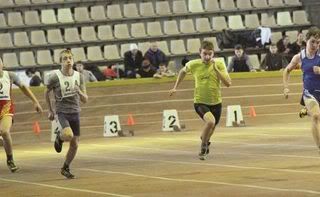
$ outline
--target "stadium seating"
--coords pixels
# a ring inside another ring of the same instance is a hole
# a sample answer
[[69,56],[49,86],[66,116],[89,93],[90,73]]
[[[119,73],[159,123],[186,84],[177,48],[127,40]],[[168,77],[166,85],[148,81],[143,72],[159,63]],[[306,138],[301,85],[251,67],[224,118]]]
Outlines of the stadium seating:
[[[286,31],[292,41],[297,30],[308,28],[311,24],[308,19],[308,15],[301,5],[300,0],[187,0],[137,1],[131,0],[126,2],[114,1],[107,2],[92,0],[88,1],[74,0],[68,0],[68,5],[62,0],[2,0],[0,6],[5,10],[0,15],[0,54],[7,54],[5,58],[14,57],[13,63],[7,60],[10,65],[21,66],[30,66],[33,62],[35,67],[59,62],[57,54],[63,48],[71,48],[77,55],[79,60],[94,62],[122,62],[123,49],[128,49],[128,43],[137,43],[140,49],[144,52],[149,48],[149,42],[158,41],[160,47],[171,58],[179,57],[184,54],[194,56],[198,53],[199,44],[203,39],[208,39],[214,42],[215,48],[219,55],[228,56],[233,49],[221,50],[217,43],[216,34],[226,29],[236,31],[253,30],[261,25],[273,28],[272,42],[276,42],[281,36],[281,31]],[[27,57],[32,58],[26,62]]]

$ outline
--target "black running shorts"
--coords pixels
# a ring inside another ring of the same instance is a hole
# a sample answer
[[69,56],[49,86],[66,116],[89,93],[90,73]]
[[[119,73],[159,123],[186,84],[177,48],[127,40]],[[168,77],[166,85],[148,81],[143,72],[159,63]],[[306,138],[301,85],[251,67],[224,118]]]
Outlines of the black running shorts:
[[213,115],[215,119],[216,122],[216,126],[219,123],[221,115],[222,109],[222,105],[221,103],[214,105],[208,105],[199,103],[195,103],[194,106],[195,110],[199,116],[203,119],[203,117],[207,112],[211,112]]

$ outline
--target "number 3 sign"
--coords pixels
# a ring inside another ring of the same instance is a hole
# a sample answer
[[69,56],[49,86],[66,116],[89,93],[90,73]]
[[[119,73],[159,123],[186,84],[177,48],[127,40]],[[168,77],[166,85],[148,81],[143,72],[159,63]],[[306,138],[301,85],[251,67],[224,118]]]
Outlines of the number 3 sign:
[[162,130],[165,131],[172,131],[174,130],[173,127],[175,125],[179,127],[180,129],[180,124],[178,116],[177,110],[164,110],[163,113],[163,125]]
[[122,130],[121,129],[120,125],[119,116],[117,115],[113,115],[109,116],[105,116],[104,121],[104,137],[107,137],[118,136],[118,131]]

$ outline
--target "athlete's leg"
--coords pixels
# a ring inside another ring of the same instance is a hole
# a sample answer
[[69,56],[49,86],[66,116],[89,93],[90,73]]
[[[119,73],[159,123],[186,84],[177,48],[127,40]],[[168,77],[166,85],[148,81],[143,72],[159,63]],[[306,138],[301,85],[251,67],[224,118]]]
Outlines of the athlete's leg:
[[68,114],[62,113],[58,113],[57,115],[57,119],[62,129],[62,130],[59,136],[62,141],[71,141],[71,140],[73,137],[73,132],[70,126],[69,120],[68,120],[70,115]]
[[201,146],[200,150],[199,157],[201,160],[205,160],[207,155],[209,151],[208,150],[210,135],[215,126],[216,121],[213,114],[212,114],[210,110],[210,106],[203,104],[195,104],[194,107],[199,116],[204,120],[205,124],[203,130],[201,134]]
[[74,178],[74,176],[70,171],[70,167],[69,167],[71,163],[74,159],[76,155],[78,149],[78,145],[80,133],[80,119],[79,114],[71,114],[73,115],[68,115],[68,121],[70,125],[70,127],[69,127],[72,132],[72,136],[73,136],[70,141],[69,149],[66,156],[66,159],[63,166],[60,173],[68,178]]
[[19,169],[15,164],[13,159],[12,140],[11,136],[10,131],[12,124],[12,116],[8,115],[5,115],[0,121],[0,131],[3,138],[3,145],[6,153],[7,159],[7,165],[11,172],[14,172],[18,170]]
[[303,94],[300,101],[300,105],[304,106],[303,107],[299,112],[299,117],[302,118],[303,118],[308,115],[308,112],[306,106],[305,108],[305,104],[303,96]]
[[61,174],[67,178],[69,179],[73,179],[75,177],[70,171],[70,165],[73,160],[74,159],[78,149],[78,146],[79,136],[75,136],[71,139],[68,151],[66,155],[66,158],[62,168],[61,169]]
[[67,121],[68,115],[63,113],[58,113],[57,116],[57,121],[60,126],[60,128],[63,130],[59,131],[58,132],[54,143],[54,147],[56,151],[56,152],[60,153],[62,150],[63,142],[66,141],[71,141],[71,140],[73,137],[73,132],[71,128],[68,119]]
[[66,157],[65,163],[69,166],[75,157],[76,154],[78,149],[79,136],[74,136],[70,142],[69,150],[68,151]]
[[205,120],[205,125],[201,136],[203,144],[204,143],[208,143],[213,133],[215,128],[216,122],[214,115],[209,111],[210,112],[205,113],[203,117],[204,122]]
[[12,140],[11,136],[10,131],[12,124],[12,116],[4,116],[0,121],[0,131],[3,138],[3,140],[4,144],[3,144],[5,151],[7,155],[11,155],[12,157]]
[[73,132],[71,128],[72,127],[66,127],[62,129],[62,132],[60,136],[60,139],[64,141],[71,142],[73,138],[74,137]]
[[62,168],[61,169],[61,174],[67,178],[69,179],[73,179],[75,177],[70,171],[70,165],[73,160],[74,159],[78,149],[78,146],[79,136],[74,136],[70,142],[70,144],[69,149],[67,153],[65,162],[64,163]]
[[220,120],[222,109],[222,105],[221,103],[213,106],[211,106],[210,110],[213,115],[215,119],[215,124],[211,131],[210,130],[209,136],[209,140],[207,141],[210,141],[212,134],[213,136],[214,131]]
[[305,97],[304,99],[305,103],[307,109],[309,114],[311,115],[312,119],[312,131],[313,137],[318,148],[320,149],[320,112],[319,105],[316,99],[314,98]]
[[306,107],[303,107],[299,112],[299,117],[302,118],[303,118],[308,115],[308,111]]
[[[210,149],[209,151],[211,143],[210,140],[212,135],[213,135],[215,128],[217,124],[217,122],[215,116],[211,113],[209,112],[208,111],[204,117],[206,124],[207,127],[208,125],[208,132],[206,141],[202,141],[200,155],[199,153],[200,159],[204,159],[206,158],[201,158],[202,153],[203,154],[208,155],[210,151]],[[208,124],[209,122],[209,126]]]

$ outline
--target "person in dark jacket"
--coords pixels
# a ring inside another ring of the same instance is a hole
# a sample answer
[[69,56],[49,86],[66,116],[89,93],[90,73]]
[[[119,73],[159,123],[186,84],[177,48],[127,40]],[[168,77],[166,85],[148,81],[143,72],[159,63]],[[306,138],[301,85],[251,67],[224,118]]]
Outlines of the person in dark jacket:
[[245,54],[243,49],[241,45],[236,45],[235,48],[235,54],[232,58],[228,65],[228,69],[227,67],[228,72],[244,72],[255,71],[249,59],[249,56]]
[[288,64],[287,60],[280,54],[279,55],[277,47],[275,44],[271,44],[269,50],[269,51],[262,62],[260,67],[261,67],[262,70],[271,71],[280,70],[286,67]]
[[136,75],[138,75],[135,77],[140,78],[150,78],[154,76],[156,74],[157,70],[153,65],[151,65],[150,61],[148,59],[144,59],[142,65],[142,66],[139,70]]
[[291,45],[289,37],[287,35],[283,35],[282,39],[279,40],[276,45],[277,45],[278,51],[278,53],[282,54],[287,60],[289,62],[291,62],[291,60],[295,54],[293,54]]
[[131,44],[130,46],[130,50],[124,53],[124,59],[125,73],[126,77],[131,78],[135,78],[135,76],[137,72],[141,67],[143,59],[143,57],[142,53],[138,48],[136,44]]
[[163,51],[161,51],[158,47],[157,43],[156,42],[152,42],[150,45],[150,47],[146,53],[145,53],[144,57],[145,59],[149,59],[151,64],[158,69],[160,64],[165,64],[167,67],[168,63],[168,60],[166,56]]
[[293,43],[291,45],[291,51],[290,51],[293,55],[298,54],[303,48],[304,50],[306,46],[306,42],[304,40],[304,36],[302,32],[298,32],[297,36],[297,40]]

